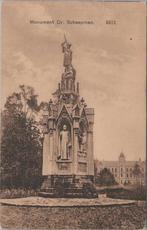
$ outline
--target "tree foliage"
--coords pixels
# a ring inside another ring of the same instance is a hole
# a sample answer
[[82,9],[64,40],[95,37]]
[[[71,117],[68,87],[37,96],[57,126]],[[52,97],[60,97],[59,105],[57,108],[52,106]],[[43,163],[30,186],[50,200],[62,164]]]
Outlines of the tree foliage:
[[105,186],[114,185],[118,183],[116,182],[114,177],[112,173],[111,173],[109,169],[105,168],[103,169],[102,169],[96,179],[96,183],[102,186]]
[[133,171],[132,171],[135,178],[135,181],[136,185],[139,184],[143,183],[142,182],[142,177],[143,175],[140,165],[136,162],[134,166]]
[[2,178],[1,182],[3,187],[34,187],[39,186],[41,175],[42,148],[42,142],[40,137],[40,133],[34,114],[36,114],[38,110],[37,98],[32,87],[20,86],[20,93],[14,93],[10,96],[7,99],[4,110],[2,112],[2,126],[1,149],[1,172]]

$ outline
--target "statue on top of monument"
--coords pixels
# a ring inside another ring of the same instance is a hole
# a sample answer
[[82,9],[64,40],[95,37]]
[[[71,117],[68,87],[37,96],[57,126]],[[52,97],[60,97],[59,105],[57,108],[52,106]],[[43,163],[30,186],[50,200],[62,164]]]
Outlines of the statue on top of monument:
[[64,37],[65,41],[61,44],[62,46],[62,51],[64,54],[64,62],[63,63],[64,67],[68,67],[71,66],[72,58],[72,52],[70,48],[71,46],[71,44],[67,42],[67,40],[64,34]]
[[58,160],[60,156],[60,159],[69,159],[70,157],[71,142],[70,137],[70,133],[67,129],[67,127],[64,123],[63,128],[60,132],[59,137],[59,155]]

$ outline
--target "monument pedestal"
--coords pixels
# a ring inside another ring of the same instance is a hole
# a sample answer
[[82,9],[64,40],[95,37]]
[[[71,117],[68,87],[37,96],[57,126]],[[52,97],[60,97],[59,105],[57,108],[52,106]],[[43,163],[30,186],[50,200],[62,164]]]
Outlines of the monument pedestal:
[[50,197],[58,198],[56,197],[73,198],[79,198],[83,197],[88,198],[95,198],[97,197],[97,193],[95,188],[93,184],[93,176],[91,177],[92,176],[68,175],[51,175],[51,176],[44,178],[44,181],[42,185],[41,190],[39,193],[39,196],[46,197]]

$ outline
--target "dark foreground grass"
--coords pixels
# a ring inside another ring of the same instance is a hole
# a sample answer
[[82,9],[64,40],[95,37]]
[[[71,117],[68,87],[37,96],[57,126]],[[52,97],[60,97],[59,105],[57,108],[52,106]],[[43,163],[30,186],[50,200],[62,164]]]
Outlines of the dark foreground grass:
[[15,229],[117,229],[115,230],[125,229],[129,230],[134,229],[141,229],[145,228],[145,208],[143,205],[139,206],[136,205],[134,206],[96,207],[75,207],[69,208],[71,207],[61,208],[53,207],[42,208],[26,207],[4,206],[1,207],[1,222],[2,228]]

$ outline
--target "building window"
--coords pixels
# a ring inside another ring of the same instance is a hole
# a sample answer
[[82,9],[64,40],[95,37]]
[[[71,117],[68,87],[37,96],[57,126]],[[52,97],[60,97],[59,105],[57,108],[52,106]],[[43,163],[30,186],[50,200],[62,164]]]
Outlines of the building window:
[[115,168],[115,172],[117,172],[117,168]]
[[113,169],[112,167],[112,171],[113,173]]
[[123,168],[121,168],[121,173],[123,170]]
[[128,179],[128,172],[126,176],[127,176]]
[[128,168],[126,168],[127,173],[128,172]]
[[121,177],[123,177],[123,174],[121,172]]

